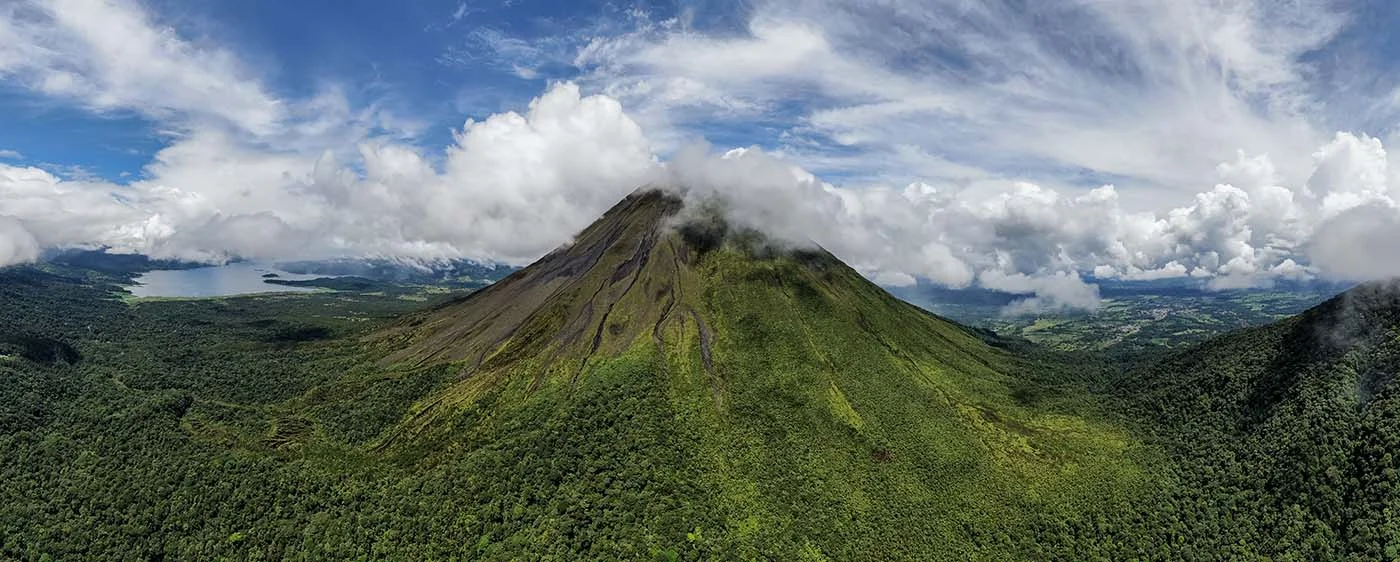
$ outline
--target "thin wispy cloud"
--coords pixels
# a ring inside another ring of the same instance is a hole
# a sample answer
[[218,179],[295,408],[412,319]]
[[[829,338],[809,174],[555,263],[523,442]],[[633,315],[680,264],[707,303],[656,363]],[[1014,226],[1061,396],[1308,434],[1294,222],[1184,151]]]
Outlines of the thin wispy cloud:
[[[1311,98],[1303,56],[1325,45],[1340,30],[1346,15],[1330,12],[1324,4],[1231,2],[1129,2],[1014,5],[997,2],[892,2],[874,6],[817,1],[764,3],[755,8],[743,32],[711,35],[670,22],[641,22],[633,33],[596,39],[579,52],[578,65],[586,70],[585,81],[646,112],[657,106],[680,128],[727,117],[739,123],[748,116],[728,111],[734,107],[797,108],[781,135],[755,140],[769,146],[823,147],[881,159],[927,153],[933,167],[948,162],[1004,177],[1073,183],[1086,172],[1135,180],[1146,204],[1178,200],[1211,177],[1215,166],[1241,149],[1253,154],[1305,154],[1334,132],[1309,121],[1309,114],[1319,103]],[[915,178],[901,170],[870,166],[859,174],[874,180],[965,179],[969,174]],[[1297,181],[1306,164],[1282,163]]]
[[178,39],[171,30],[153,22],[149,14],[130,1],[58,0],[13,2],[0,8],[0,71],[8,80],[54,98],[67,99],[94,111],[131,110],[162,120],[210,120],[256,133],[270,133],[285,117],[286,108],[263,88],[233,53],[218,47],[203,46]]

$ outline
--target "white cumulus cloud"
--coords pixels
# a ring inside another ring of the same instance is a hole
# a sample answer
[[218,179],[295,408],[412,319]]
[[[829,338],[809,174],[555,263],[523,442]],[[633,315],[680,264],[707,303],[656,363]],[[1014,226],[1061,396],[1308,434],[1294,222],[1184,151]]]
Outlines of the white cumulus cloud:
[[65,181],[42,170],[0,165],[0,212],[20,217],[43,246],[96,245],[166,257],[218,261],[233,257],[278,258],[353,255],[381,255],[431,259],[464,257],[522,265],[560,244],[627,193],[650,180],[658,169],[641,129],[610,98],[581,96],[576,85],[558,84],[531,103],[525,114],[509,112],[465,124],[436,166],[414,148],[370,139],[359,144],[353,162],[343,163],[330,151],[316,155],[253,148],[217,131],[201,130],[163,149],[145,171],[151,177],[124,185]]
[[[705,34],[679,21],[639,21],[636,31],[589,38],[570,59],[582,73],[577,82],[554,82],[525,107],[462,123],[447,146],[426,147],[412,139],[421,125],[370,106],[357,107],[332,83],[299,100],[279,97],[231,49],[183,34],[134,0],[18,0],[0,5],[0,80],[91,112],[132,111],[158,123],[165,145],[132,181],[63,178],[37,167],[0,163],[0,264],[33,260],[44,247],[87,246],[197,260],[382,256],[416,259],[463,258],[525,264],[564,242],[629,191],[651,182],[675,182],[696,197],[723,196],[733,219],[792,244],[819,243],[880,283],[907,285],[925,280],[952,287],[981,286],[1026,295],[1016,311],[1094,308],[1100,296],[1087,277],[1141,280],[1192,277],[1221,289],[1316,277],[1362,280],[1399,274],[1393,241],[1400,232],[1400,190],[1381,137],[1329,130],[1312,121],[1306,55],[1337,36],[1340,19],[1331,9],[1307,1],[1274,7],[1275,19],[1241,1],[1069,3],[1043,7],[1030,19],[1005,2],[757,2],[741,29],[729,35]],[[750,121],[785,112],[776,149],[714,147],[678,142],[688,124]],[[531,41],[477,32],[509,68],[531,69],[569,40]],[[1086,44],[1046,35],[1041,20],[1081,26]],[[1083,170],[1104,181],[1078,180],[1094,189],[1066,188],[1063,171]],[[1054,170],[1044,182],[1006,169]],[[1087,54],[1107,44],[1118,58]],[[1144,186],[1167,192],[1170,197],[1144,197]]]

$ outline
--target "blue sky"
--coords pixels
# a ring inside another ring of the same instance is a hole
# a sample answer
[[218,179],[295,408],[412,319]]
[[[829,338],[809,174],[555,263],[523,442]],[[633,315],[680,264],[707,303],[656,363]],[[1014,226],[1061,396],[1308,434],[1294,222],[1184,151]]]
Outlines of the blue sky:
[[[949,131],[941,136],[906,131],[898,124],[878,121],[812,125],[818,112],[907,99],[832,86],[842,78],[780,67],[752,77],[742,68],[663,69],[655,60],[636,61],[638,53],[613,53],[608,60],[579,58],[590,41],[611,41],[614,46],[663,51],[670,40],[674,57],[704,57],[723,40],[762,51],[762,26],[807,25],[832,51],[872,70],[864,79],[891,81],[923,75],[937,78],[904,89],[947,87],[961,95],[1006,96],[1005,91],[964,87],[1024,80],[1022,87],[1043,87],[1084,97],[1101,115],[1085,115],[1082,105],[1018,94],[1007,112],[1025,111],[1058,127],[1131,119],[1144,109],[1113,97],[1195,96],[1166,102],[1193,107],[1215,93],[1185,91],[1196,78],[1165,73],[1222,72],[1220,60],[1189,68],[1191,53],[1150,53],[1177,45],[1128,46],[1118,33],[1141,33],[1150,40],[1203,32],[1166,21],[1157,29],[1124,29],[1115,26],[1151,26],[1127,9],[1106,15],[1065,2],[925,3],[894,9],[814,2],[674,2],[422,1],[395,3],[362,1],[126,2],[115,3],[143,13],[150,24],[197,46],[227,50],[270,95],[285,100],[307,99],[332,86],[353,106],[382,108],[403,121],[408,139],[425,147],[445,145],[464,120],[522,108],[552,81],[578,80],[588,93],[611,92],[663,139],[662,153],[699,138],[724,146],[756,145],[785,152],[827,178],[912,180],[941,175],[964,182],[973,174],[937,169],[949,160],[998,176],[1031,178],[1085,189],[1111,183],[1143,189],[1193,190],[1189,175],[1167,173],[1188,163],[1205,170],[1235,151],[1278,152],[1270,124],[1299,116],[1322,138],[1338,129],[1387,137],[1393,130],[1394,106],[1377,103],[1396,86],[1394,62],[1400,51],[1387,23],[1400,23],[1399,11],[1380,1],[1352,3],[1324,18],[1300,8],[1259,11],[1249,33],[1310,34],[1297,28],[1335,19],[1322,38],[1299,37],[1298,43],[1248,36],[1266,46],[1235,44],[1250,71],[1277,82],[1237,89],[1231,100],[1251,106],[1251,115],[1232,115],[1238,109],[1218,108],[1240,135],[1187,162],[1165,158],[1111,162],[967,141],[1002,123],[962,111],[914,111],[905,124]],[[167,123],[131,108],[110,107],[97,111],[8,80],[0,90],[1,145],[53,170],[84,170],[113,181],[136,174],[168,140]],[[723,73],[737,74],[734,80],[714,80],[719,104],[663,84],[663,80],[712,78]],[[1268,108],[1282,92],[1307,98],[1302,111],[1276,112]],[[882,128],[888,139],[849,142],[847,128]],[[1206,133],[1187,130],[1169,150],[1185,151]],[[884,143],[933,153],[912,163]],[[650,82],[650,95],[619,93],[640,82]]]
[[[774,0],[664,2],[418,1],[11,0],[0,5],[0,234],[0,263],[22,261],[46,246],[85,245],[210,260],[239,256],[381,255],[417,259],[464,257],[524,263],[552,247],[641,182],[689,182],[743,201],[758,221],[792,238],[816,240],[887,283],[923,278],[954,286],[978,284],[1028,291],[1083,287],[1082,278],[1196,277],[1226,287],[1264,284],[1282,277],[1374,277],[1382,232],[1400,228],[1400,191],[1385,150],[1395,138],[1400,106],[1399,6],[1379,0],[888,1]],[[1361,231],[1338,229],[1348,217],[1368,220]],[[1340,257],[1318,254],[1324,248],[1360,248]]]
[[[716,32],[740,33],[745,10],[740,2],[641,2],[633,4],[523,0],[500,2],[425,1],[390,3],[363,0],[290,2],[272,0],[232,2],[117,2],[143,12],[151,24],[198,44],[217,46],[236,55],[271,95],[286,99],[309,98],[328,87],[338,88],[351,105],[382,107],[409,121],[408,139],[423,146],[443,146],[466,119],[483,119],[498,112],[522,109],[552,81],[578,79],[582,73],[568,58],[593,35],[632,29],[638,13],[661,21],[686,16],[690,25]],[[21,159],[67,175],[79,170],[114,181],[138,175],[158,150],[169,144],[169,135],[162,122],[130,108],[108,108],[98,111],[8,80],[0,90],[0,146],[25,156]],[[738,146],[773,141],[775,126],[747,128],[695,126],[696,134]],[[528,61],[530,73],[525,77],[503,51],[511,42],[538,44],[540,60]]]
[[[309,97],[326,84],[338,84],[354,104],[381,103],[423,122],[421,142],[443,144],[465,119],[522,107],[541,90],[545,79],[522,80],[486,60],[445,64],[438,59],[455,49],[470,48],[467,37],[474,28],[508,29],[531,34],[544,33],[552,20],[571,17],[596,17],[604,7],[582,7],[572,2],[522,2],[514,6],[478,8],[452,1],[410,3],[252,0],[245,2],[152,2],[145,5],[154,25],[165,25],[183,36],[218,43],[243,58],[272,94],[289,98]],[[36,162],[83,167],[114,181],[121,173],[136,174],[165,143],[159,123],[126,108],[96,112],[8,82],[0,99],[0,143]]]

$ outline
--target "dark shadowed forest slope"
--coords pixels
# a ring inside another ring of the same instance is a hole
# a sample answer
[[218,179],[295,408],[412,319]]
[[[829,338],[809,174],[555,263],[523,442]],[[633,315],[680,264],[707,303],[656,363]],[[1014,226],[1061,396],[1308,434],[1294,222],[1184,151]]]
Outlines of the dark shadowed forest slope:
[[1393,283],[1365,284],[1289,320],[1223,337],[1141,369],[1124,379],[1120,390],[1143,428],[1160,438],[1177,462],[1173,474],[1180,479],[1180,525],[1193,535],[1214,537],[1214,548],[1232,544],[1249,545],[1248,553],[1273,555],[1281,559],[1393,559],[1400,555],[1400,518],[1396,455],[1400,454],[1400,389],[1394,382],[1400,367],[1400,287]]

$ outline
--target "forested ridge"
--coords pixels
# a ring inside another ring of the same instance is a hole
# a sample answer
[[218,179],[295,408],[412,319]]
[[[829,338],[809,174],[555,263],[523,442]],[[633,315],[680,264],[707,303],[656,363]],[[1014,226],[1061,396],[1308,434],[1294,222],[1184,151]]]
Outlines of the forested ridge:
[[[26,560],[374,560],[640,559],[645,560],[1048,560],[1391,559],[1400,554],[1396,496],[1398,292],[1388,285],[1366,285],[1301,316],[1124,368],[1092,355],[1055,353],[949,323],[890,297],[829,256],[773,252],[742,233],[691,232],[691,239],[656,237],[635,223],[638,212],[657,222],[669,212],[652,200],[634,200],[565,251],[478,294],[423,303],[380,294],[345,292],[187,300],[130,300],[114,283],[126,278],[67,265],[0,269],[0,558]],[[510,305],[524,295],[539,305],[529,311]]]
[[1400,498],[1397,494],[1397,454],[1400,450],[1400,389],[1393,383],[1400,368],[1400,284],[1376,283],[1360,286],[1294,318],[1268,326],[1241,331],[1137,369],[1118,381],[1117,393],[1125,398],[1127,419],[1137,419],[1140,433],[1151,436],[1174,457],[1169,476],[1176,481],[1173,524],[1194,536],[1210,538],[1202,546],[1251,557],[1270,556],[1280,559],[1327,559],[1390,560],[1400,556]]

